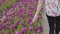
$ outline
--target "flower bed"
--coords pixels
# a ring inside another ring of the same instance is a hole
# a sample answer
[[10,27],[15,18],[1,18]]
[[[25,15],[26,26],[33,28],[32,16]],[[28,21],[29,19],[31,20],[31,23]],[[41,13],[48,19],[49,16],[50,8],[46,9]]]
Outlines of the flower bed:
[[1,6],[0,11],[0,34],[35,34],[33,33],[40,34],[41,33],[43,28],[42,29],[41,23],[43,19],[41,13],[40,11],[40,13],[38,17],[38,18],[34,24],[32,21],[32,20],[35,14],[37,7],[38,0],[0,0],[0,8]]

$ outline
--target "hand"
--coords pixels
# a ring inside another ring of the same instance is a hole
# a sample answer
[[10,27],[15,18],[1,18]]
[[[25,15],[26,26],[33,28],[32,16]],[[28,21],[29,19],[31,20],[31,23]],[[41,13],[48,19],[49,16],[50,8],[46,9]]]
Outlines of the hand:
[[37,19],[38,15],[36,14],[32,20],[33,24]]

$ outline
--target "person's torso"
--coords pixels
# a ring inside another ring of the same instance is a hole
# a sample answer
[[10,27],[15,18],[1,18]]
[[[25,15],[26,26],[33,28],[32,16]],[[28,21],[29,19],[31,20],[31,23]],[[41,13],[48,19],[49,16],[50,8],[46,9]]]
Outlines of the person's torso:
[[60,16],[60,1],[58,0],[45,0],[45,7],[46,13],[47,15],[57,17],[55,16]]

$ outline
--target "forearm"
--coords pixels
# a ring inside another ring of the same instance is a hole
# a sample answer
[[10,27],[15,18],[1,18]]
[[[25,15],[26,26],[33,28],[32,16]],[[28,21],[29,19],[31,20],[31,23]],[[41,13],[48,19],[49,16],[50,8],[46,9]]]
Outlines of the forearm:
[[34,17],[32,22],[35,22],[33,21],[37,20],[38,15],[43,6],[42,6],[44,2],[43,0],[39,0],[38,3],[38,4],[35,16]]
[[36,9],[36,14],[34,15],[38,15],[41,10],[43,6],[44,0],[39,0],[38,2],[37,11]]

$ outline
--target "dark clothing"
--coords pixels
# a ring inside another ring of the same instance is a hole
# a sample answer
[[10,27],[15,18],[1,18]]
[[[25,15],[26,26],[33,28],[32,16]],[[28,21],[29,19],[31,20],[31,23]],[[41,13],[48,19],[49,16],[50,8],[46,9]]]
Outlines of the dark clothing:
[[60,26],[60,16],[55,17],[49,16],[47,14],[47,18],[49,23],[49,29],[50,27],[49,32],[49,34],[54,34],[54,30],[55,30],[55,34],[59,34]]

